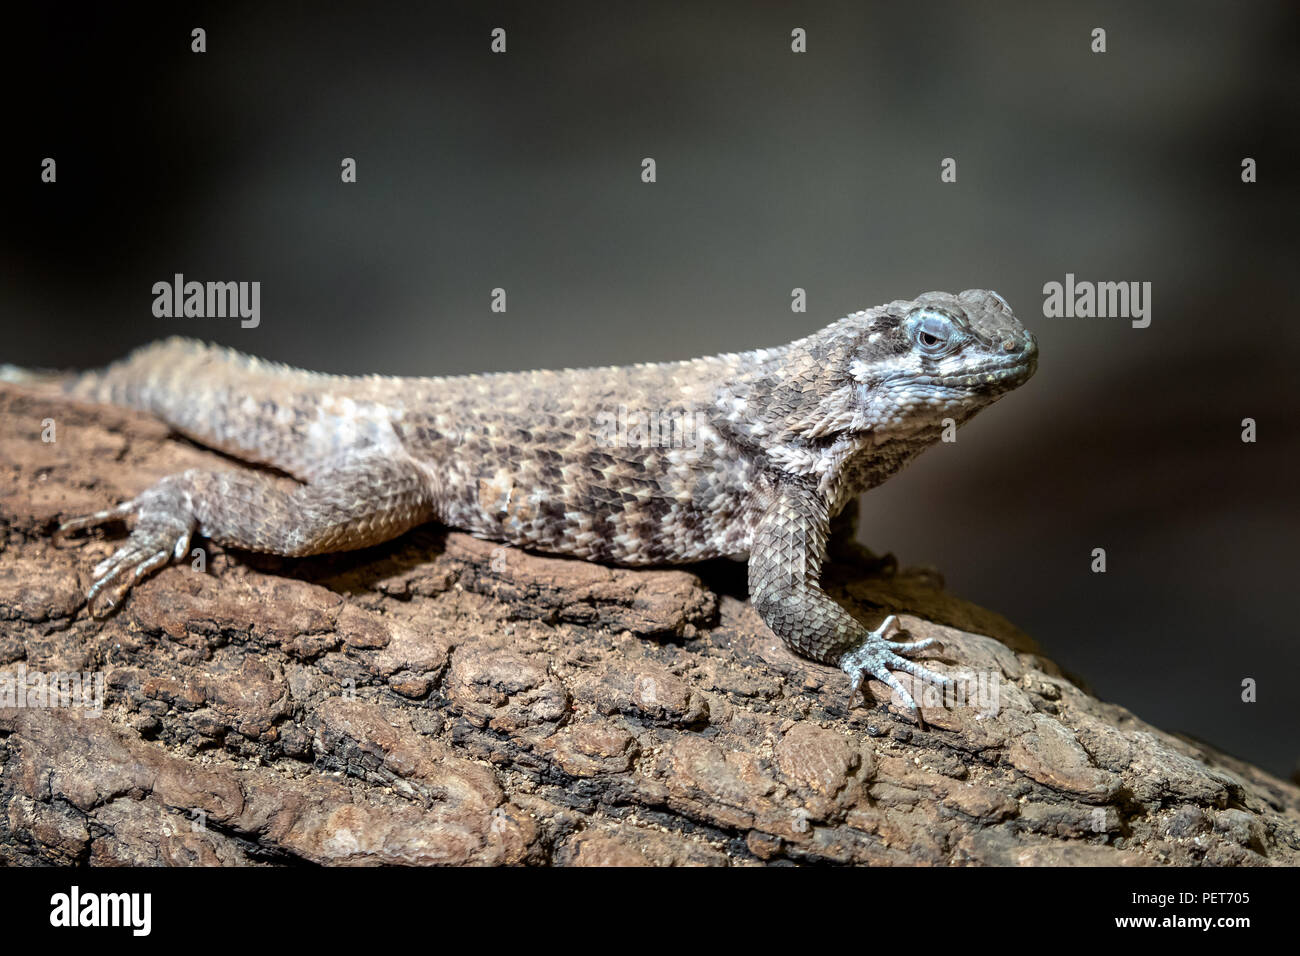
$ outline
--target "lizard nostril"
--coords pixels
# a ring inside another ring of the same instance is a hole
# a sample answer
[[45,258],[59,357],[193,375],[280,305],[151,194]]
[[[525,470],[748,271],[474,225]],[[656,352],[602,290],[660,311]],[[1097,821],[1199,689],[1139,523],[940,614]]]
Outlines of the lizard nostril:
[[1002,343],[1002,348],[1004,352],[1010,353],[1016,351],[1017,347],[1017,341],[1013,338],[1005,338]]

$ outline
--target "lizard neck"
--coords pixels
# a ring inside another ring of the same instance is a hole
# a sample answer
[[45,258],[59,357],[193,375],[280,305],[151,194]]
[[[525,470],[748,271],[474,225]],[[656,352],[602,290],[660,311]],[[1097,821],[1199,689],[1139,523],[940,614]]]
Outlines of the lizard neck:
[[854,442],[821,485],[827,499],[830,515],[838,514],[848,502],[882,483],[907,465],[926,448],[938,442],[942,432],[942,426],[934,425],[903,433],[863,436],[862,440]]

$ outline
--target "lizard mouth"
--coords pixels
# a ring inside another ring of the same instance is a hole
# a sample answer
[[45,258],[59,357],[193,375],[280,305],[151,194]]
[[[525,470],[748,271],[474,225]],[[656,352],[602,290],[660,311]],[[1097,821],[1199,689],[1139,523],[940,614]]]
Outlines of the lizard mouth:
[[1013,388],[1025,383],[1036,371],[1037,361],[1035,357],[1025,361],[1020,361],[1012,364],[989,370],[980,375],[970,376],[978,381],[982,379],[988,386],[998,388]]
[[1014,389],[1025,383],[1036,371],[1036,356],[1026,360],[1022,359],[994,366],[989,366],[965,375],[948,377],[930,376],[914,379],[915,382],[940,390],[980,394],[999,394]]

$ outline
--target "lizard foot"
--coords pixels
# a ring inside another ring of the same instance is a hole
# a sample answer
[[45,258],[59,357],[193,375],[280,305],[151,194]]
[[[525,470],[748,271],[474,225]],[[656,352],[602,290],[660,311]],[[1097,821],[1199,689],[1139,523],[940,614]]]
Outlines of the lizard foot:
[[920,680],[937,685],[946,691],[954,682],[949,678],[925,668],[903,656],[935,645],[938,641],[932,638],[914,642],[888,641],[887,636],[899,629],[897,615],[890,615],[876,630],[868,632],[864,642],[840,658],[839,667],[851,677],[850,706],[863,686],[865,678],[869,676],[889,686],[919,722],[919,711],[913,697],[891,672],[895,670],[905,672]]
[[163,481],[132,500],[102,511],[68,520],[59,527],[60,534],[78,531],[130,517],[135,517],[135,527],[124,544],[92,570],[93,581],[86,594],[90,612],[95,617],[105,616],[118,606],[129,590],[136,582],[173,559],[180,559],[187,551],[195,525],[181,491]]

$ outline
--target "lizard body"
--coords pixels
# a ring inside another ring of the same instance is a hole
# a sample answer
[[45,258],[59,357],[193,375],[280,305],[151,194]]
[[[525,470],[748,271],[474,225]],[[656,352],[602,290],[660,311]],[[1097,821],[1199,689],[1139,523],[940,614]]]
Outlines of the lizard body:
[[137,580],[187,551],[194,533],[237,548],[295,556],[370,546],[430,520],[519,547],[632,566],[684,563],[717,557],[747,558],[751,600],[769,627],[796,652],[847,671],[856,693],[865,675],[880,679],[915,706],[891,670],[948,683],[904,656],[929,644],[888,641],[894,617],[870,632],[821,590],[818,582],[832,519],[862,492],[882,482],[939,438],[946,418],[960,424],[1034,374],[1037,343],[996,293],[973,289],[959,294],[933,293],[853,314],[789,345],[677,362],[619,367],[429,378],[345,377],[302,371],[178,337],[145,347],[106,369],[70,378],[64,387],[73,396],[148,410],[185,436],[234,456],[282,470],[300,482],[292,490],[257,472],[192,470],[169,476],[127,503],[64,523],[67,532],[130,516],[135,522],[126,544],[96,568],[88,597],[95,614],[115,607]]

